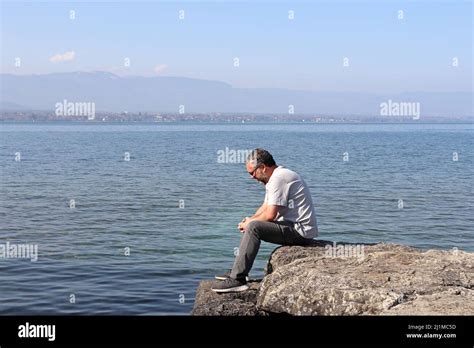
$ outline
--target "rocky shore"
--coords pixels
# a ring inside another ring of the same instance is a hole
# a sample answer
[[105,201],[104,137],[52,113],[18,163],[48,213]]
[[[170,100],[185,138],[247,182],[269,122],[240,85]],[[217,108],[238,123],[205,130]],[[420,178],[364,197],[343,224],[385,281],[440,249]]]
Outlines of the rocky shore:
[[271,255],[267,265],[266,273],[263,279],[250,282],[250,289],[240,293],[217,294],[210,290],[213,280],[206,280],[201,282],[197,291],[192,315],[234,315],[245,316],[286,314],[291,315],[474,315],[474,253],[466,252],[454,248],[450,250],[432,250],[424,251],[406,246],[391,244],[362,244],[336,243],[325,241],[316,241],[313,245],[305,247],[295,246],[284,246],[276,248]]

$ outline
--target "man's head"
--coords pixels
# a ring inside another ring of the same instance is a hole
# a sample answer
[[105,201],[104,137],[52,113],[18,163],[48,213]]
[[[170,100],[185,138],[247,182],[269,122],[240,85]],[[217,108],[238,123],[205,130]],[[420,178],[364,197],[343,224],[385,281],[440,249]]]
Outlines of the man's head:
[[271,154],[267,151],[263,149],[257,148],[251,152],[246,161],[246,168],[248,172],[252,178],[266,184],[270,178],[274,170],[277,166]]

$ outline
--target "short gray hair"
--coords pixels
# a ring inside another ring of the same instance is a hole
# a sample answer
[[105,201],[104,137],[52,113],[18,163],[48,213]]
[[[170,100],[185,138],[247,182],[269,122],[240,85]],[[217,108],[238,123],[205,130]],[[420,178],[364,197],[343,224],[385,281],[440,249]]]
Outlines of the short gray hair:
[[274,161],[273,157],[267,150],[259,148],[257,148],[253,150],[252,151],[247,158],[246,162],[252,164],[255,169],[263,164],[270,167],[276,165],[275,161]]

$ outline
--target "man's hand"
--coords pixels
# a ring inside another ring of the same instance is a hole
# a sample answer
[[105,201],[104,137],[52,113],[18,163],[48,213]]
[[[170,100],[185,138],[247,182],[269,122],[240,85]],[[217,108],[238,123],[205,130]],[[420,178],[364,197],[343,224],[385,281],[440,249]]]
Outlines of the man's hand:
[[238,224],[238,228],[242,233],[245,232],[245,228],[247,224],[246,221],[250,218],[246,217]]

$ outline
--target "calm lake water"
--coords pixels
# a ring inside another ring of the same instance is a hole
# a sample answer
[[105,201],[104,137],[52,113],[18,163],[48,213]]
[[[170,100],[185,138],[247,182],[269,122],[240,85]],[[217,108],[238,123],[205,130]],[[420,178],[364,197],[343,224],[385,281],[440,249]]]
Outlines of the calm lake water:
[[[473,126],[465,124],[347,125],[293,124],[137,124],[1,123],[0,131],[0,243],[38,244],[38,260],[0,258],[0,314],[143,314],[147,315],[188,314],[192,308],[198,282],[230,267],[240,239],[236,224],[260,205],[264,195],[264,187],[249,177],[243,164],[218,162],[218,150],[242,150],[263,147],[273,154],[277,162],[301,174],[310,187],[317,212],[321,239],[352,242],[393,242],[424,248],[474,250],[473,145]],[[265,262],[274,246],[263,242],[252,276],[262,276]]]

